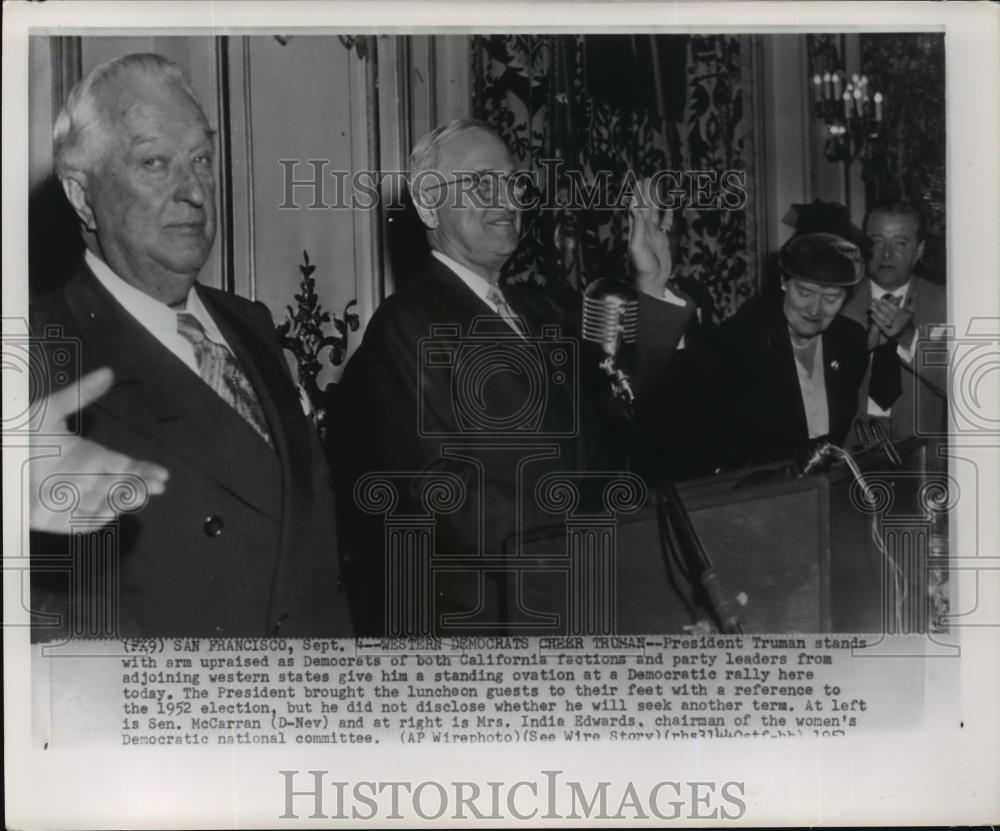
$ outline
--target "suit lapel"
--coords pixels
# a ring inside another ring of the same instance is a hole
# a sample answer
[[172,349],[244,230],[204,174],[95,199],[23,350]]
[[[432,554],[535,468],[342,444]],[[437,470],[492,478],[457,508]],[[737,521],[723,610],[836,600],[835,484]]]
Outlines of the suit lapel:
[[[302,412],[297,402],[297,391],[291,381],[280,353],[270,349],[261,334],[256,333],[251,323],[223,301],[218,292],[210,294],[199,288],[199,293],[244,370],[255,390],[271,429],[272,436],[278,456],[283,460],[286,473],[296,470],[306,470],[310,467],[308,435],[303,432]],[[297,477],[288,475],[288,481],[297,482]]]
[[196,374],[142,326],[104,288],[86,268],[67,286],[66,296],[95,367],[109,366],[116,376],[112,391],[93,404],[177,455],[262,512],[275,517],[280,509],[275,490],[280,494],[280,480],[274,481],[278,468],[276,456],[251,427]]
[[[460,324],[462,334],[468,334],[475,319],[478,333],[505,337],[511,334],[517,336],[510,325],[484,300],[477,294],[455,273],[433,255],[424,274],[431,299],[429,307],[431,322],[452,322]],[[524,317],[523,310],[519,308],[512,299],[511,294],[504,290],[504,295],[513,312]],[[531,321],[525,318],[525,322],[531,332]]]
[[871,303],[871,296],[870,281],[866,278],[861,283],[854,287],[840,312],[846,318],[856,321],[867,330],[869,323],[869,318],[867,313]]
[[[535,349],[534,339],[540,335],[542,326],[559,321],[551,309],[545,306],[547,298],[530,296],[526,291],[505,290],[504,294],[512,310],[521,317],[527,331],[527,342],[453,272],[434,257],[424,273],[424,290],[430,299],[427,308],[430,323],[452,322],[458,325],[460,337],[468,337],[475,321],[475,335],[485,341],[509,342],[514,349]],[[578,416],[579,380],[578,376],[575,384],[550,384],[547,389],[545,416],[555,418],[560,432],[569,431],[566,425],[574,414]],[[489,389],[500,403],[500,409],[506,411],[510,403],[524,400],[531,395],[531,380],[519,372],[494,373]],[[549,353],[543,348],[540,355],[542,361],[549,361]],[[545,430],[553,426],[547,421],[535,428]],[[567,328],[564,324],[561,328],[561,337],[567,337]],[[543,379],[548,380],[548,367],[543,367]],[[531,359],[538,353],[533,351]]]
[[781,306],[777,306],[771,313],[769,337],[773,348],[765,352],[773,357],[775,372],[773,376],[776,382],[771,409],[776,421],[782,425],[781,434],[804,437],[809,436],[805,410],[800,387],[795,355],[792,349],[788,324]]
[[472,320],[481,317],[495,317],[499,321],[499,316],[470,288],[448,267],[432,256],[425,273],[425,279],[428,285],[429,293],[428,297],[431,322],[455,323],[461,326],[463,333],[467,333]]
[[829,418],[829,433],[835,436],[850,429],[850,421],[854,416],[858,406],[858,401],[854,390],[844,386],[848,367],[841,367],[841,363],[846,357],[843,353],[844,340],[838,335],[841,330],[836,319],[822,334],[823,343],[825,388],[827,397]]

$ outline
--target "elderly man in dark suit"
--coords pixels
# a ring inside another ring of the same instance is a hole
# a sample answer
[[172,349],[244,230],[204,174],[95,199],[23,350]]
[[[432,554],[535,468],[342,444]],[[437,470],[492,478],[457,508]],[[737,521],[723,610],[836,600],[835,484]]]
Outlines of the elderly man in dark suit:
[[844,307],[844,314],[868,329],[870,365],[862,390],[860,418],[876,418],[885,424],[892,439],[903,439],[914,435],[941,436],[946,430],[946,402],[947,368],[943,361],[923,361],[922,352],[929,347],[939,349],[934,342],[942,337],[947,320],[945,291],[943,287],[915,275],[914,269],[924,252],[924,234],[921,214],[913,205],[906,203],[887,203],[874,206],[867,215],[864,228],[872,244],[868,276]]
[[[120,635],[266,636],[350,634],[345,604],[337,592],[338,569],[329,474],[311,424],[303,412],[265,306],[197,284],[215,236],[214,137],[196,97],[176,66],[158,55],[130,55],[99,66],[73,90],[54,127],[55,166],[66,195],[79,218],[87,250],[74,276],[62,290],[31,305],[32,331],[52,369],[52,336],[79,343],[79,365],[61,379],[69,384],[48,397],[49,421],[73,414],[75,395],[83,407],[76,434],[62,438],[58,457],[36,461],[32,471],[32,527],[47,534],[33,539],[32,560],[103,545],[103,575],[87,589],[74,582],[69,607],[114,603]],[[84,534],[45,497],[64,478],[79,491],[78,513],[109,514],[106,475],[129,476],[148,501],[114,518],[103,534]]]
[[[397,483],[400,494],[392,509],[397,516],[427,513],[418,491],[437,479],[459,490],[460,509],[439,512],[433,530],[432,556],[493,557],[498,572],[485,576],[444,568],[425,586],[437,617],[429,626],[437,631],[442,614],[450,614],[458,629],[507,624],[503,614],[490,618],[491,592],[504,578],[504,541],[509,535],[558,518],[538,511],[535,487],[546,473],[609,470],[621,466],[609,449],[608,401],[594,394],[589,360],[579,364],[580,307],[558,304],[542,291],[501,281],[501,271],[518,244],[524,192],[510,153],[501,139],[481,121],[459,120],[429,133],[416,144],[410,159],[411,193],[432,250],[427,263],[378,308],[341,382],[342,416],[338,497],[350,556],[344,568],[356,623],[365,632],[380,632],[403,604],[385,575],[386,518],[364,513],[365,494],[357,489],[367,473]],[[670,273],[669,220],[646,194],[632,209],[630,253],[639,291],[637,384],[640,394],[667,361],[693,311],[693,304],[666,289]]]

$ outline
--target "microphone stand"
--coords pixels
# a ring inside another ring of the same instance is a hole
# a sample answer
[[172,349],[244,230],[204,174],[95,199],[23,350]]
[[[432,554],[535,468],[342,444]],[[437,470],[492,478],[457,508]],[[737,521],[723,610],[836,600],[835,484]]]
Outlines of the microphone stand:
[[[624,455],[627,467],[631,467],[631,450],[642,453],[642,460],[647,462],[651,454],[642,452],[644,443],[636,421],[635,408],[636,397],[626,369],[620,363],[627,344],[635,343],[638,324],[638,295],[634,288],[611,280],[600,280],[588,286],[584,296],[582,330],[583,341],[598,345],[601,353],[597,366],[610,385],[610,402],[621,415],[627,434]],[[654,472],[659,483],[657,487],[661,524],[661,548],[668,574],[673,574],[670,552],[671,531],[686,567],[682,569],[690,582],[703,588],[710,609],[724,633],[740,634],[744,631],[736,608],[709,559],[686,510],[673,484]]]
[[743,627],[737,610],[707,554],[673,483],[664,480],[657,486],[658,497],[665,510],[667,522],[672,526],[681,553],[688,565],[688,572],[693,575],[705,592],[709,607],[718,622],[722,632],[728,634],[743,634]]

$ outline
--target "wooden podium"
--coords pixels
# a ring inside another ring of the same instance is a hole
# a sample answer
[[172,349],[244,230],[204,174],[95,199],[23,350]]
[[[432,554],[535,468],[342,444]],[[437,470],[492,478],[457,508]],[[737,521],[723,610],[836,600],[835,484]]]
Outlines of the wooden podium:
[[[866,503],[848,466],[839,461],[826,473],[745,484],[747,478],[767,478],[767,471],[738,471],[678,484],[677,489],[714,568],[729,596],[738,600],[744,631],[752,633],[926,631],[926,581],[929,520],[923,505],[929,486],[925,441],[912,438],[898,445],[903,467],[893,468],[880,448],[854,457],[874,492],[874,504]],[[654,492],[650,492],[645,509],[618,520],[612,534],[579,517],[529,532],[508,543],[513,562],[555,562],[561,552],[566,567],[524,569],[507,602],[512,632],[537,635],[679,633],[693,620],[698,599],[677,565],[669,566],[661,544],[661,525]],[[885,545],[885,555],[877,547],[872,526]],[[937,474],[937,486],[947,485],[943,474]]]

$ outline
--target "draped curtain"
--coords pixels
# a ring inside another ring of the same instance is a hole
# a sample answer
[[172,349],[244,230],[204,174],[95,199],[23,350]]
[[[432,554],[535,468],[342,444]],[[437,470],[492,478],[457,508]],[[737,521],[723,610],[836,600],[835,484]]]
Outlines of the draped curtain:
[[[509,279],[530,279],[554,292],[581,289],[594,278],[627,274],[627,210],[610,208],[630,171],[640,178],[661,170],[706,171],[718,178],[727,170],[743,174],[748,204],[736,210],[688,207],[675,215],[677,274],[681,281],[693,281],[703,287],[716,317],[723,318],[735,311],[758,287],[757,255],[748,231],[755,230],[754,192],[757,179],[754,160],[753,82],[749,36],[626,35],[510,35],[473,38],[474,114],[489,123],[504,139],[521,164],[536,172],[546,208],[527,212],[525,239],[508,265]],[[573,188],[582,182],[597,203],[585,204]]]

